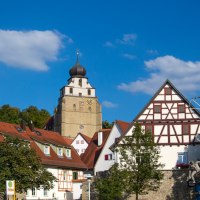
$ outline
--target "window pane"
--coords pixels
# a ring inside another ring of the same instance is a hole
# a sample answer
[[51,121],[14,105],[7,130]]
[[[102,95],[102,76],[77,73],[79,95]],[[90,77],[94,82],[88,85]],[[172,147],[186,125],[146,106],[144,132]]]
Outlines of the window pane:
[[154,105],[154,113],[161,113],[161,105]]

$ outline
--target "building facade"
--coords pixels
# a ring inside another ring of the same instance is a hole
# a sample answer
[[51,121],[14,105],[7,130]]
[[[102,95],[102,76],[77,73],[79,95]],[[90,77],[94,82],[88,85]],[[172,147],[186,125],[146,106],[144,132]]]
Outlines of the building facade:
[[90,137],[92,137],[95,132],[102,128],[102,117],[101,106],[95,93],[95,89],[90,84],[87,77],[85,77],[86,71],[84,67],[80,65],[77,54],[77,61],[75,65],[69,70],[70,77],[66,86],[62,87],[60,91],[60,96],[54,118],[54,130],[60,132],[62,136],[70,137],[74,138],[80,132]]

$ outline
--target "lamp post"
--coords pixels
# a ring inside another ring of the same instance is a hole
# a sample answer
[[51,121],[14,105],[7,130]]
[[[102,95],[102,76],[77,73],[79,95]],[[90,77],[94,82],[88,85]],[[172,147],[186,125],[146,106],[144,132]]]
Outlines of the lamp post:
[[90,174],[87,174],[86,177],[88,181],[88,200],[90,200],[90,193],[92,192],[90,192],[91,178],[94,177]]

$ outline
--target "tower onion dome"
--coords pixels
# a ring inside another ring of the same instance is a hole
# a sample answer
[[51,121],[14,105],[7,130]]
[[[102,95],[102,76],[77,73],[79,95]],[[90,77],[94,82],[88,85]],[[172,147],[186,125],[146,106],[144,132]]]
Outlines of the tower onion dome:
[[76,63],[69,71],[70,76],[73,77],[84,77],[86,75],[86,71],[84,67],[80,65],[79,60],[79,56],[78,58],[79,53],[77,51],[77,59]]

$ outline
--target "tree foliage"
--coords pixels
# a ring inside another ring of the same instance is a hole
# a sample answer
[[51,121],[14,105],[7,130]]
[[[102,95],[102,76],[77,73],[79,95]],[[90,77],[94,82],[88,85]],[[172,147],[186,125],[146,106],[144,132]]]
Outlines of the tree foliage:
[[23,110],[20,114],[20,118],[27,122],[27,123],[31,123],[29,122],[32,121],[35,127],[39,128],[43,128],[45,124],[50,117],[50,116],[49,112],[44,109],[39,110],[37,107],[33,106],[29,106],[29,107]]
[[[159,161],[160,156],[159,153],[159,148],[153,141],[152,137],[151,132],[144,132],[139,124],[135,124],[135,127],[133,131],[132,135],[124,137],[120,144],[118,145],[117,149],[119,156],[120,160],[119,165],[109,170],[109,176],[105,178],[96,180],[96,189],[100,200],[101,195],[108,196],[111,200],[122,199],[126,199],[133,194],[135,194],[137,200],[138,200],[140,194],[148,193],[148,191],[157,190],[163,177],[161,170],[163,165]],[[118,188],[120,191],[114,193],[118,196],[109,197],[109,191],[117,191]],[[123,183],[123,187],[117,187],[117,182]],[[104,183],[105,187],[101,184]]]
[[34,150],[30,148],[29,142],[20,140],[17,138],[5,137],[4,141],[0,143],[0,193],[5,191],[6,180],[15,180],[16,184],[16,191],[20,193],[22,192],[26,192],[27,189],[35,188],[39,189],[41,185],[44,188],[49,189],[53,188],[53,182],[57,179],[41,165],[41,161]]
[[13,123],[18,124],[23,120],[28,124],[32,121],[35,127],[39,128],[43,128],[46,123],[50,117],[50,115],[48,111],[44,109],[39,110],[38,108],[34,106],[30,106],[22,111],[21,112],[19,108],[8,106],[10,105],[3,105],[0,109],[0,121],[5,122]]
[[113,127],[113,123],[109,123],[106,119],[105,121],[102,121],[102,128],[105,129],[109,129]]
[[15,107],[11,107],[8,105],[3,105],[0,109],[0,121],[13,123],[18,124],[19,124],[20,120],[19,119],[20,110],[19,109]]

